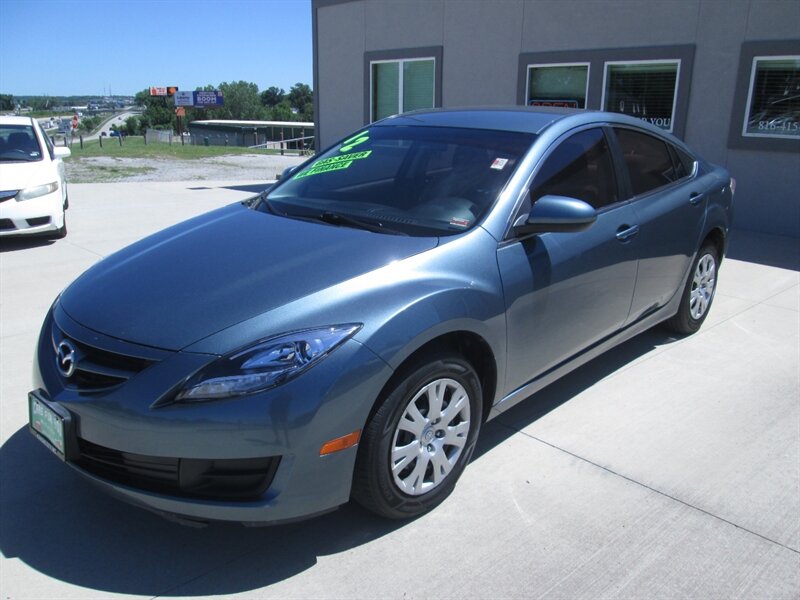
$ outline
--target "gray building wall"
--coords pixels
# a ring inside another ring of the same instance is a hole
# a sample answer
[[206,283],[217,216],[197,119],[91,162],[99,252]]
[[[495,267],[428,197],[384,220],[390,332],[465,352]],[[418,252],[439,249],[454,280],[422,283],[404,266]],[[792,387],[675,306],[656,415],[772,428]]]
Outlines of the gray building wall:
[[[733,119],[741,126],[743,114],[734,114],[734,98],[740,76],[740,54],[744,41],[800,40],[800,0],[312,0],[318,135],[320,147],[324,147],[365,124],[365,52],[442,46],[442,97],[436,101],[444,107],[519,104],[520,54],[571,51],[692,45],[694,49],[683,138],[707,160],[726,166],[737,179],[735,227],[800,237],[800,144],[772,144],[768,141],[745,148],[729,141]],[[590,99],[588,108],[599,108],[599,98]]]

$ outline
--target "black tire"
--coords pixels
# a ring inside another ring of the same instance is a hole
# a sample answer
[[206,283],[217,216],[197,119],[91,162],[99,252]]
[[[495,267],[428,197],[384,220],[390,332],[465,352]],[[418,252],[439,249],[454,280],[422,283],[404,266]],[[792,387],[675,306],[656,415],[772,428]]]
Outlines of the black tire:
[[[402,519],[412,518],[432,510],[450,494],[471,457],[478,435],[482,418],[481,386],[477,375],[470,364],[457,355],[438,355],[418,363],[405,372],[379,402],[362,433],[355,469],[352,496],[360,504],[369,510],[387,518]],[[421,416],[428,422],[419,440],[398,425],[415,399]],[[419,394],[433,383],[443,389],[441,396],[444,400],[439,420],[428,420],[427,416],[434,409],[428,404],[427,415],[424,407],[428,402],[429,394]],[[405,468],[397,471],[397,477],[391,472],[392,450],[400,447],[396,443],[406,447],[414,446],[419,457],[410,459]],[[418,465],[422,474],[418,491],[410,493],[401,489],[398,479],[407,472],[407,481],[413,477]],[[438,482],[430,481],[444,459],[450,470]],[[447,443],[458,429],[465,440],[461,449]],[[457,402],[463,391],[467,396],[468,413],[464,410],[464,401]],[[468,414],[468,421],[462,418]]]
[[[665,322],[666,327],[679,334],[692,334],[698,330],[706,318],[710,309],[716,292],[720,260],[718,251],[715,245],[707,242],[697,254],[688,275],[682,294],[680,306],[677,313],[671,318]],[[713,264],[713,269],[710,293],[704,294],[705,300],[697,300],[705,303],[701,313],[696,304],[692,303],[694,293],[698,287],[707,290],[708,282],[702,283],[699,287],[696,280],[700,274],[697,270],[702,261],[704,265]]]

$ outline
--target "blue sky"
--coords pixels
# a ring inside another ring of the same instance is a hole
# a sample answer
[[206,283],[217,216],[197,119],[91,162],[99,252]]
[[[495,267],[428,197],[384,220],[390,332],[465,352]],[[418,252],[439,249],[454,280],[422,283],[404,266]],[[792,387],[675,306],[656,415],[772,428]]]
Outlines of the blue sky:
[[22,97],[26,95],[102,95],[110,90],[115,95],[131,95],[151,85],[175,85],[188,90],[207,84],[243,80],[256,83],[261,91],[274,84],[287,90],[298,81],[312,86],[311,0],[83,0],[0,0],[0,92]]

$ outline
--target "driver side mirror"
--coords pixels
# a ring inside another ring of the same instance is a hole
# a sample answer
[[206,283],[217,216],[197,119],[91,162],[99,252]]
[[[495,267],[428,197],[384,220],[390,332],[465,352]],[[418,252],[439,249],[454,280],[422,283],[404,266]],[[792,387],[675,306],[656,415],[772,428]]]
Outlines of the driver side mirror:
[[523,215],[514,223],[513,230],[518,235],[551,232],[578,232],[587,229],[596,221],[597,215],[596,211],[590,204],[578,199],[564,196],[546,195],[535,201],[529,214]]
[[279,181],[283,180],[287,178],[293,174],[298,168],[297,164],[296,166],[289,167],[285,169],[284,170],[281,174],[277,175],[276,179]]

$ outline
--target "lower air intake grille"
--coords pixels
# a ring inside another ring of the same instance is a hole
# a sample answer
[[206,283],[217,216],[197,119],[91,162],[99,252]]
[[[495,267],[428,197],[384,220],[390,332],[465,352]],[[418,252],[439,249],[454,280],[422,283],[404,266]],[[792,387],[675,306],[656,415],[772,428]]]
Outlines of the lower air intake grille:
[[14,224],[10,219],[7,219],[3,218],[5,219],[0,219],[0,230],[12,230],[16,228]]
[[187,459],[146,456],[106,448],[78,438],[80,454],[75,463],[86,471],[105,479],[135,488],[176,496],[206,499],[249,501],[257,498],[265,492],[271,483],[280,461],[280,457],[241,459]]

